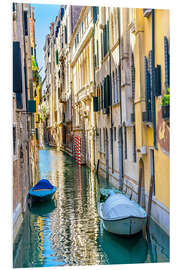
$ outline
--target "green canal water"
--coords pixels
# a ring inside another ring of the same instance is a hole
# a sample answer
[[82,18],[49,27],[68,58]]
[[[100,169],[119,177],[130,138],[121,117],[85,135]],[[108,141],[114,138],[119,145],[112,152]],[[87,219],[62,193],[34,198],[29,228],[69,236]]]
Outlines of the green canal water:
[[100,177],[98,186],[97,180],[93,173],[86,167],[78,167],[69,156],[53,149],[39,150],[39,170],[40,178],[46,178],[50,180],[52,184],[57,186],[57,191],[53,200],[44,204],[36,205],[27,209],[24,217],[24,221],[22,225],[13,247],[13,267],[21,268],[24,267],[37,267],[60,266],[66,265],[71,266],[118,264],[145,263],[156,262],[169,262],[169,238],[155,223],[151,222],[150,235],[147,239],[145,232],[141,233],[132,238],[124,238],[108,233],[103,229],[97,213],[97,193],[99,187],[107,187],[106,181]]

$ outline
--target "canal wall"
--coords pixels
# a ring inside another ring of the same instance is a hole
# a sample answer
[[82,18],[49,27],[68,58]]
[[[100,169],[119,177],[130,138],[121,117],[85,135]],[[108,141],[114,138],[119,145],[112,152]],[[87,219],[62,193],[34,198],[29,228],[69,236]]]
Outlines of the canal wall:
[[19,203],[16,208],[13,212],[13,243],[16,238],[18,232],[20,228],[23,221],[22,208],[20,203]]

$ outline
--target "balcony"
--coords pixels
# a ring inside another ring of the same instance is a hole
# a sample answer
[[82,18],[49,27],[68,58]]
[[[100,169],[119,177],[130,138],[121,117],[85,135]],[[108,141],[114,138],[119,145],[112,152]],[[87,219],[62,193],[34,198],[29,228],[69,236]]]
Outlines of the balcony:
[[145,123],[151,123],[152,121],[152,111],[144,111],[146,112],[142,112],[142,121]]

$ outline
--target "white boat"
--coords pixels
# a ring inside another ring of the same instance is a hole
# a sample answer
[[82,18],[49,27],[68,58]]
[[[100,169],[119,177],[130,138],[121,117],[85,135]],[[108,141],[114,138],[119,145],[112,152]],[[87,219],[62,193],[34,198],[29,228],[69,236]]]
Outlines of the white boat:
[[98,204],[98,213],[103,223],[103,225],[104,229],[112,233],[121,235],[125,235],[129,236],[137,233],[141,231],[144,226],[146,225],[147,215],[144,209],[140,206],[134,201],[130,200],[126,195],[112,192],[105,202],[101,203]]

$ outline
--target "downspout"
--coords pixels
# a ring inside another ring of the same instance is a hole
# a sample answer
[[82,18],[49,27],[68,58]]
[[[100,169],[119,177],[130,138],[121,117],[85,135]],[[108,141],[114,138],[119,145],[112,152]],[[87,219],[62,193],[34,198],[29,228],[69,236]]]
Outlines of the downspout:
[[[109,34],[108,35],[108,39],[109,55],[110,60],[109,62],[110,78],[110,109],[111,117],[110,115],[111,119],[111,143],[112,159],[112,173],[114,173],[114,167],[113,158],[114,160],[113,155],[113,122],[112,107],[112,86],[111,71],[111,51],[110,47]],[[110,24],[110,8],[108,8],[109,14],[109,26]]]
[[152,9],[152,72],[153,70],[152,75],[152,109],[153,131],[154,147],[157,151],[158,148],[157,147],[156,128],[156,112],[155,95],[155,83],[154,76],[155,60],[155,22],[154,9]]
[[121,191],[123,188],[123,170],[124,172],[123,163],[123,142],[122,125],[122,105],[121,88],[121,54],[120,45],[121,33],[120,16],[120,8],[118,8],[118,30],[119,48],[119,89],[120,107],[120,131],[119,129],[120,135],[119,133],[120,140],[119,145],[120,143],[120,164],[119,181],[119,187]]

